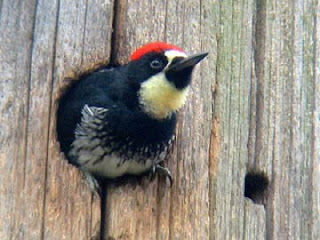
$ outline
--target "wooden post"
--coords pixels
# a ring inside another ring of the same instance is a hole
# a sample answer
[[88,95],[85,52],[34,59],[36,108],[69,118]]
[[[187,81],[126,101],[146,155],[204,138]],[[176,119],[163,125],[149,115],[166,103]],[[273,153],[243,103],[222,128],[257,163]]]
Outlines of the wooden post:
[[[320,3],[316,0],[280,1],[274,0],[178,1],[118,0],[84,1],[62,0],[58,1],[30,0],[26,2],[3,0],[0,5],[0,239],[99,239],[101,230],[105,239],[310,239],[320,239],[320,50]],[[59,150],[55,127],[57,102],[64,88],[73,82],[67,79],[110,62],[125,64],[131,52],[146,42],[158,40],[166,41],[180,46],[190,53],[209,51],[211,55],[196,68],[189,101],[180,113],[175,147],[167,162],[175,178],[173,188],[161,177],[152,182],[145,178],[141,181],[123,185],[108,184],[105,203],[96,195],[92,195],[78,169],[68,164]],[[269,183],[267,190],[256,194],[252,200],[244,196],[245,177],[248,172],[265,176]]]

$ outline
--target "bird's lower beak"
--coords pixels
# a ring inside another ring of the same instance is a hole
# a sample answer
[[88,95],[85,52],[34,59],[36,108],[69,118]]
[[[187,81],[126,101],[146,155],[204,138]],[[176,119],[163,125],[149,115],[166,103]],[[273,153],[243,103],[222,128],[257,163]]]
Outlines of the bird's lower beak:
[[208,52],[203,53],[195,54],[186,58],[179,62],[173,64],[168,67],[167,71],[170,72],[179,72],[184,70],[185,69],[191,68],[191,69],[208,55]]

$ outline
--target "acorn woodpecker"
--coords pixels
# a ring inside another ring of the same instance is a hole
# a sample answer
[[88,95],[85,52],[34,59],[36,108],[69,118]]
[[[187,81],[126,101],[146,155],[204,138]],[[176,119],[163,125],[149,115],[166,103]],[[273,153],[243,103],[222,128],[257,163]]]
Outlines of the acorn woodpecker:
[[162,42],[153,42],[145,45],[133,53],[128,64],[115,68],[104,69],[81,77],[75,84],[71,86],[61,98],[58,109],[57,122],[58,139],[62,150],[70,162],[78,166],[85,174],[92,189],[98,187],[95,177],[110,178],[115,178],[128,174],[137,175],[150,171],[154,174],[158,172],[165,174],[172,184],[172,176],[168,169],[160,165],[166,156],[174,138],[176,123],[176,113],[185,103],[190,85],[192,72],[195,65],[208,55],[208,53],[202,53],[189,56],[180,48],[174,45]]

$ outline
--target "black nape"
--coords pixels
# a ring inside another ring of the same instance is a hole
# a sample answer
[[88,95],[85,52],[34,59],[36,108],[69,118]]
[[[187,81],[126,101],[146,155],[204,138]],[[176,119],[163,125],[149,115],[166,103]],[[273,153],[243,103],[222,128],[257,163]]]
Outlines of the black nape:
[[251,199],[254,203],[259,204],[263,204],[267,196],[267,191],[269,184],[269,180],[265,173],[261,172],[250,172],[246,174],[245,179],[245,183],[244,196]]

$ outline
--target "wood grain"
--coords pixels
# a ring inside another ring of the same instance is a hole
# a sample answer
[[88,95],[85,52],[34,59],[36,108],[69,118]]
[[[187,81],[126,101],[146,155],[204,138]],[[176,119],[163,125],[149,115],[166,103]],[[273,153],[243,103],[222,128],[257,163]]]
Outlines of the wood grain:
[[0,212],[0,239],[89,239],[94,236],[99,238],[100,226],[100,200],[98,196],[93,197],[81,176],[76,168],[68,164],[61,154],[56,140],[55,119],[56,104],[62,88],[68,83],[62,80],[68,75],[74,75],[97,64],[107,63],[110,55],[111,32],[113,3],[109,1],[98,2],[50,1],[38,0],[25,2],[13,1],[2,1],[1,6],[0,68],[1,124],[1,140],[0,162],[1,166],[0,183],[1,195]]
[[[22,239],[26,233],[23,220],[26,212],[28,213],[27,218],[32,223],[34,221],[33,217],[30,213],[35,214],[36,218],[41,219],[42,211],[42,201],[31,202],[30,207],[31,213],[26,209],[29,204],[25,199],[25,194],[28,193],[31,201],[38,196],[43,199],[44,180],[41,184],[45,174],[40,173],[32,179],[28,175],[30,163],[26,158],[28,151],[28,139],[27,134],[29,101],[30,95],[30,80],[31,66],[32,40],[34,25],[34,17],[36,9],[36,5],[35,1],[30,1],[29,4],[7,1],[3,1],[1,5],[1,11],[0,30],[1,34],[0,41],[0,64],[1,68],[0,81],[0,95],[1,101],[0,112],[0,163],[1,167],[0,182],[0,239]],[[29,184],[28,179],[37,182],[36,178],[39,178],[38,187],[34,186],[34,192],[25,192],[24,187]],[[35,229],[34,236],[40,237],[41,231],[41,225],[39,229]],[[31,211],[35,208],[38,212]]]
[[250,120],[256,123],[256,127],[249,129],[255,144],[249,143],[249,150],[253,153],[249,159],[249,167],[265,171],[269,176],[272,182],[266,204],[266,219],[267,239],[319,239],[319,209],[316,205],[315,191],[319,191],[318,171],[320,157],[315,152],[315,147],[320,140],[315,137],[319,129],[319,111],[318,107],[319,93],[319,84],[317,60],[318,51],[317,47],[319,39],[316,24],[319,18],[319,3],[315,1],[284,1],[280,3],[276,1],[261,1],[257,10],[256,40],[255,53],[256,60],[255,65],[255,85],[252,89],[252,95],[256,102],[255,117]]

